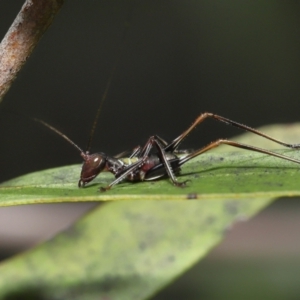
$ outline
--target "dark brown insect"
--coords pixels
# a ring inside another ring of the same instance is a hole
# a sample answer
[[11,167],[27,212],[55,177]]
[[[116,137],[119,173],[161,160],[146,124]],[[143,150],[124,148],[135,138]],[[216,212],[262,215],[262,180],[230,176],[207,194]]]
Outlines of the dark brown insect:
[[173,184],[178,187],[184,187],[187,181],[179,182],[176,177],[180,172],[180,167],[191,159],[223,144],[269,155],[299,164],[300,161],[272,151],[224,139],[219,139],[195,151],[190,152],[186,151],[178,150],[178,148],[182,142],[195,127],[207,118],[212,118],[216,120],[239,128],[248,131],[289,148],[300,149],[300,144],[288,144],[271,137],[255,129],[215,114],[207,112],[199,115],[192,125],[179,136],[169,143],[158,136],[151,136],[143,147],[136,147],[126,158],[124,154],[116,156],[110,156],[102,152],[91,154],[87,151],[85,152],[64,134],[45,122],[37,119],[35,119],[61,136],[79,150],[84,161],[82,168],[78,186],[83,187],[94,179],[103,171],[108,171],[114,174],[116,179],[107,186],[99,189],[104,192],[124,180],[133,182],[154,180],[166,176],[168,176]]

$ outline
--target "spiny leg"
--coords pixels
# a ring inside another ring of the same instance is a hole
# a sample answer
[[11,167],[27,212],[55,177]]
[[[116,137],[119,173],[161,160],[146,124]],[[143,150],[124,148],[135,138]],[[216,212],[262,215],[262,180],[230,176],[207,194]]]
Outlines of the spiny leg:
[[182,165],[191,159],[201,154],[219,146],[223,144],[224,144],[235,147],[244,149],[261,153],[269,155],[289,161],[299,164],[300,164],[300,160],[294,159],[290,157],[281,154],[268,150],[252,146],[232,141],[224,139],[219,139],[194,152],[189,154],[186,156],[180,159],[178,165],[180,166]]
[[212,118],[220,122],[222,122],[236,127],[255,134],[265,138],[279,144],[289,148],[299,149],[300,148],[300,144],[291,144],[283,142],[263,133],[253,128],[234,121],[218,115],[211,113],[207,112],[200,115],[189,128],[180,135],[163,149],[167,152],[174,152],[191,131],[199,124],[208,118]]
[[[153,147],[153,137],[150,137],[143,148],[143,150],[142,151],[140,146],[139,146],[134,149],[132,153],[133,154],[140,155],[138,154],[142,152],[144,153],[142,157],[136,162],[133,164],[128,166],[122,170],[117,174],[116,175],[117,178],[106,187],[101,187],[99,190],[103,192],[108,190],[113,186],[119,183],[125,179],[130,173],[134,172],[139,169],[143,166],[150,152]],[[132,154],[130,158],[134,157],[132,156]]]

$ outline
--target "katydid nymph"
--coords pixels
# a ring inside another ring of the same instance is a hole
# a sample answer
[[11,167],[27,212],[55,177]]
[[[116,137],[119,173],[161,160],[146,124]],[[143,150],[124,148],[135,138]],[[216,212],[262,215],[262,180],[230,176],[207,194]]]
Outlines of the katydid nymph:
[[291,144],[280,141],[253,128],[212,113],[207,112],[199,115],[189,128],[172,141],[168,143],[163,139],[156,135],[149,138],[143,148],[139,146],[133,149],[127,157],[122,154],[115,156],[110,156],[101,152],[90,154],[89,151],[84,151],[68,137],[52,126],[41,120],[35,119],[50,129],[58,134],[79,150],[81,155],[84,160],[78,185],[79,187],[83,187],[97,177],[102,171],[108,171],[115,175],[115,179],[108,186],[100,188],[100,191],[106,191],[110,189],[115,185],[125,180],[133,182],[155,180],[167,176],[174,186],[181,187],[186,186],[187,181],[178,181],[176,177],[180,172],[180,167],[187,162],[199,155],[223,144],[265,154],[296,163],[300,165],[300,160],[294,159],[284,155],[265,149],[225,139],[218,139],[199,149],[194,151],[178,150],[179,146],[188,135],[195,127],[206,119],[209,118],[231,125],[260,136],[286,147],[296,149],[300,149],[300,144]]
[[[97,177],[103,171],[109,171],[115,175],[115,179],[108,186],[99,188],[102,192],[110,189],[115,185],[125,180],[133,182],[154,180],[167,176],[174,186],[181,187],[186,186],[186,181],[178,181],[176,177],[180,172],[180,167],[187,162],[199,155],[223,144],[266,154],[299,164],[300,160],[294,159],[284,155],[268,150],[224,139],[219,139],[195,151],[187,151],[179,150],[180,145],[192,130],[206,119],[209,118],[234,126],[262,137],[289,148],[300,149],[300,144],[290,144],[280,141],[265,134],[255,129],[221,116],[208,112],[200,114],[189,128],[169,143],[157,135],[151,136],[143,147],[138,146],[131,151],[126,158],[127,151],[117,156],[110,156],[102,152],[91,154],[89,152],[90,147],[102,106],[107,96],[107,94],[125,43],[125,37],[129,26],[125,26],[123,37],[123,42],[119,49],[119,54],[110,74],[109,78],[93,123],[91,132],[88,144],[87,151],[84,151],[78,146],[68,137],[52,126],[43,121],[35,119],[58,134],[79,150],[81,155],[84,160],[78,185],[79,187],[83,187]],[[131,13],[126,17],[129,19]]]

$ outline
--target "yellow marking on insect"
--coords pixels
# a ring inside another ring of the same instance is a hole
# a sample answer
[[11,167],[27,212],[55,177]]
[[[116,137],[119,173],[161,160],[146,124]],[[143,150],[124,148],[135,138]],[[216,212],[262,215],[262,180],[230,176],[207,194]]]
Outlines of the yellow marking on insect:
[[122,158],[120,159],[124,164],[129,165],[130,165],[138,161],[138,158],[134,157],[135,158]]

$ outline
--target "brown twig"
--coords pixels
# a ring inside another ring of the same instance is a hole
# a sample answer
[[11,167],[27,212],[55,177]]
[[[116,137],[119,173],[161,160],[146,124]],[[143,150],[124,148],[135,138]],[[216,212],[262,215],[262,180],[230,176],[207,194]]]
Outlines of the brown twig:
[[43,34],[52,22],[54,17],[61,7],[64,1],[65,0],[26,0],[22,8],[0,44],[0,103],[9,89],[12,83],[16,78],[18,73],[37,44]]

